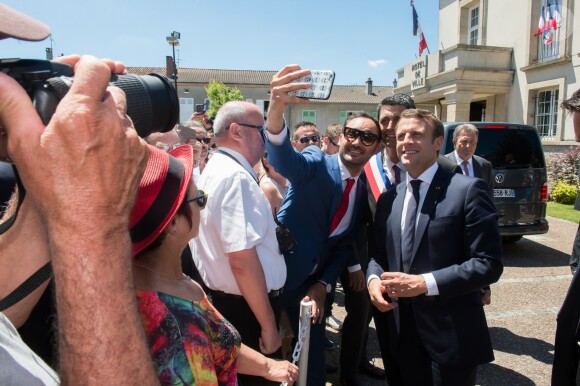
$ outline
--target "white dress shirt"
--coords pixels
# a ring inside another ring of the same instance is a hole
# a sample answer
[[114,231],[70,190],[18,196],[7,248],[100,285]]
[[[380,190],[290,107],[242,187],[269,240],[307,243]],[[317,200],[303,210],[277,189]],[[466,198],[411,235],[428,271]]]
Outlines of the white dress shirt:
[[[474,177],[473,161],[473,157],[471,157],[467,160],[468,166],[468,172],[467,176]],[[464,169],[462,164],[464,160],[460,158],[460,157],[455,149],[454,154],[457,164],[461,167],[462,173]]]
[[[439,166],[437,162],[435,162],[417,178],[422,181],[419,189],[420,195],[420,199],[417,208],[417,213],[419,214],[423,205],[424,201],[430,185]],[[409,174],[406,183],[406,190],[401,221],[402,234],[405,229],[405,222],[408,205],[410,200],[414,199],[410,182],[414,180]],[[427,296],[434,296],[439,294],[437,284],[432,273],[421,274],[425,281],[428,289]],[[420,216],[416,215],[415,233]],[[420,242],[420,240],[415,240],[415,242]]]
[[208,195],[207,205],[200,213],[200,227],[198,237],[190,241],[193,258],[202,278],[210,289],[222,291],[231,294],[242,295],[233,275],[227,254],[255,247],[264,272],[268,292],[282,288],[286,279],[286,265],[283,257],[280,253],[275,232],[276,227],[269,202],[255,179],[255,174],[249,164],[242,155],[230,149],[222,147],[220,149],[236,158],[239,164],[226,155],[218,152],[211,157],[199,179],[198,188],[204,190]]

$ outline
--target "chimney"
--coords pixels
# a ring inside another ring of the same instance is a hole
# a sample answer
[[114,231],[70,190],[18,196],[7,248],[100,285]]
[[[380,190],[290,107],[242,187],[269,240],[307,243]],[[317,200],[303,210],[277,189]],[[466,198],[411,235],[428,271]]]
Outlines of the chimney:
[[366,80],[367,88],[367,94],[369,95],[373,95],[373,83],[371,78],[369,77],[367,81]]

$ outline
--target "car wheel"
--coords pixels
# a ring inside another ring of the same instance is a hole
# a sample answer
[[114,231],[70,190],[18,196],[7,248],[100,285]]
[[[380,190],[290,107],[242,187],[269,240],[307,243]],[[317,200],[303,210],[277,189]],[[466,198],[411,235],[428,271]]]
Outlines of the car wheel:
[[502,242],[507,243],[514,243],[522,239],[523,235],[517,235],[513,236],[503,236],[502,238]]

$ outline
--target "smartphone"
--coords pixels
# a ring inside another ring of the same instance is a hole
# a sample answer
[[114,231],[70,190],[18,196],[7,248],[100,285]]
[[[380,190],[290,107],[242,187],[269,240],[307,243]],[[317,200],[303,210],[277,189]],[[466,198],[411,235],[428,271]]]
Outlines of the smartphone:
[[329,99],[332,89],[335,76],[334,71],[328,70],[311,70],[311,74],[297,79],[292,82],[299,82],[297,83],[307,82],[311,82],[311,87],[308,89],[293,91],[288,93],[289,95],[303,98],[325,100]]
[[183,144],[187,142],[187,140],[195,139],[196,137],[196,130],[186,126],[179,125],[179,130],[178,134]]
[[205,105],[203,104],[196,104],[195,108],[195,112],[198,113],[202,113],[202,115],[205,111]]

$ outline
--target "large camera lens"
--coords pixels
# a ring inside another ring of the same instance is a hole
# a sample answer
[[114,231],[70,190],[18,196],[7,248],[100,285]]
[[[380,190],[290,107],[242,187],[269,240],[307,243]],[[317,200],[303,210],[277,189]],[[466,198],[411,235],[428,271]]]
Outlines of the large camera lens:
[[175,88],[165,76],[153,73],[148,75],[142,76],[131,74],[114,76],[111,80],[112,85],[119,87],[125,92],[127,103],[127,115],[131,118],[139,136],[145,137],[154,132],[165,132],[169,131],[178,123],[179,117],[179,102]]

